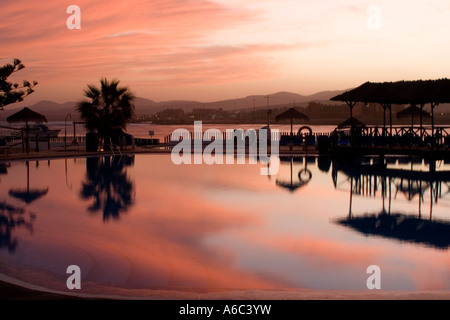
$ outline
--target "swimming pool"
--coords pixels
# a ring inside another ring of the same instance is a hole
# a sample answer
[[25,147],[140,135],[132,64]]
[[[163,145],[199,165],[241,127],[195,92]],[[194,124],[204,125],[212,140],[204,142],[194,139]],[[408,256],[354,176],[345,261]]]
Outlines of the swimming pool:
[[333,290],[367,290],[368,267],[374,265],[381,269],[381,290],[431,291],[436,290],[450,291],[450,232],[449,164],[438,162],[436,174],[430,174],[425,161],[390,157],[387,168],[376,167],[376,159],[365,159],[359,167],[313,156],[281,157],[279,173],[273,176],[260,175],[261,164],[209,165],[173,165],[169,154],[140,154],[135,156],[75,158],[2,163],[0,179],[1,222],[0,243],[0,273],[13,279],[54,290],[67,292],[68,266],[75,265],[81,269],[81,292],[87,294],[157,296],[159,292],[178,294],[192,292],[235,292],[243,290],[287,290],[310,289]]

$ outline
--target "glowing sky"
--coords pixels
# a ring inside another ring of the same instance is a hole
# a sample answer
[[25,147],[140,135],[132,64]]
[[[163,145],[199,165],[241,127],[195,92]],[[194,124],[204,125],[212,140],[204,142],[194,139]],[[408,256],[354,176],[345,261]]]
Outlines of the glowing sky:
[[[413,1],[357,0],[238,0],[72,0],[68,1],[56,0],[38,1],[17,0],[0,2],[0,60],[2,64],[19,57],[27,67],[12,79],[38,80],[39,84],[34,94],[26,99],[26,104],[46,99],[62,102],[79,100],[87,84],[97,84],[101,77],[118,78],[139,96],[154,100],[191,99],[209,101],[285,91],[307,94],[325,90],[347,89],[368,81],[388,81],[443,78],[449,76],[450,26],[450,2],[446,0]],[[69,30],[65,24],[70,15],[66,13],[67,6],[77,4],[81,10],[81,30]],[[366,10],[373,4],[380,9],[380,29],[370,29],[366,23],[374,16]]]

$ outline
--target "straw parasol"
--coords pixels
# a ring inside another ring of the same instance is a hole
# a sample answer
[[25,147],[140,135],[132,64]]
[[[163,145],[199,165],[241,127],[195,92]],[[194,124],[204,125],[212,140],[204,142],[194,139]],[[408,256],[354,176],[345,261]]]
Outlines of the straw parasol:
[[402,110],[397,113],[397,118],[399,119],[409,117],[411,117],[411,125],[413,128],[414,124],[414,117],[415,115],[419,115],[420,119],[420,128],[422,128],[422,120],[425,116],[425,118],[430,118],[430,114],[427,112],[423,111],[423,109],[418,107],[414,104],[411,104],[410,106]]
[[363,128],[367,126],[364,123],[357,119],[353,117],[351,117],[340,124],[338,125],[338,129],[346,128],[350,127],[352,128],[357,127],[361,127]]
[[293,121],[294,119],[298,119],[309,120],[309,118],[304,114],[300,112],[296,109],[295,108],[291,108],[286,111],[276,116],[276,121],[282,120],[285,119],[290,119],[291,123],[291,138],[293,135]]
[[7,118],[7,122],[11,123],[16,122],[25,122],[26,126],[26,148],[27,154],[29,151],[29,136],[28,138],[29,131],[28,122],[32,121],[39,122],[47,122],[47,120],[45,116],[32,110],[27,107],[26,107],[19,111],[20,112],[15,113]]

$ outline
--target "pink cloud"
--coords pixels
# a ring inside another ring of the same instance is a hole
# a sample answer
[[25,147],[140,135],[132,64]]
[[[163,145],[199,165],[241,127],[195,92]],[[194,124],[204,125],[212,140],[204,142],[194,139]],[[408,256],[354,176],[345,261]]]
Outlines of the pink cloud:
[[112,76],[127,80],[131,84],[153,86],[185,85],[236,82],[270,77],[274,75],[270,53],[279,50],[286,50],[285,46],[266,45],[228,46],[213,46],[207,39],[217,31],[235,26],[253,19],[249,12],[232,10],[211,1],[190,0],[182,1],[95,1],[80,0],[76,3],[81,9],[81,30],[67,30],[66,21],[69,16],[65,11],[69,3],[53,0],[44,4],[30,3],[26,1],[16,1],[3,4],[0,18],[4,26],[0,39],[5,57],[17,57],[23,61],[32,77],[40,82],[42,86],[54,84],[65,84],[70,92],[81,92],[79,87],[74,88],[72,83],[89,83],[104,76]]

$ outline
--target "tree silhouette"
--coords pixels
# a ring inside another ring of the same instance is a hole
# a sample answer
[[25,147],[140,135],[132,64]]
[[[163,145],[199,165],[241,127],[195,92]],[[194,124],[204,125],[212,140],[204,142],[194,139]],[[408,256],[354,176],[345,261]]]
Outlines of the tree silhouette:
[[7,81],[8,77],[10,77],[13,73],[25,68],[25,67],[19,59],[14,59],[12,64],[7,64],[1,67],[0,68],[0,110],[3,110],[4,106],[14,103],[18,102],[23,101],[24,97],[34,92],[33,88],[38,84],[35,80],[32,84],[28,81],[23,79],[23,85],[21,86],[17,83],[12,83]]
[[103,212],[103,220],[106,221],[111,218],[118,219],[121,212],[126,212],[129,206],[133,203],[134,193],[134,186],[127,175],[126,167],[132,165],[134,160],[134,156],[124,156],[120,157],[109,156],[105,157],[94,157],[86,159],[86,181],[82,184],[82,188],[80,194],[81,198],[87,199],[93,198],[93,203],[88,207],[88,211],[92,213]]
[[34,215],[30,213],[30,221],[25,220],[24,215],[25,211],[23,208],[15,207],[10,205],[5,202],[0,202],[0,249],[6,247],[10,253],[14,253],[18,243],[17,239],[13,237],[13,229],[23,226],[31,232],[33,231],[32,219],[34,219]]
[[77,109],[80,113],[81,117],[86,123],[86,127],[89,131],[98,133],[100,139],[103,139],[105,144],[109,144],[111,141],[117,144],[119,135],[126,127],[127,122],[130,121],[134,113],[134,106],[133,104],[134,96],[128,87],[120,87],[118,79],[110,81],[105,78],[100,80],[101,85],[100,88],[90,85],[84,92],[89,101],[84,100],[78,103]]

